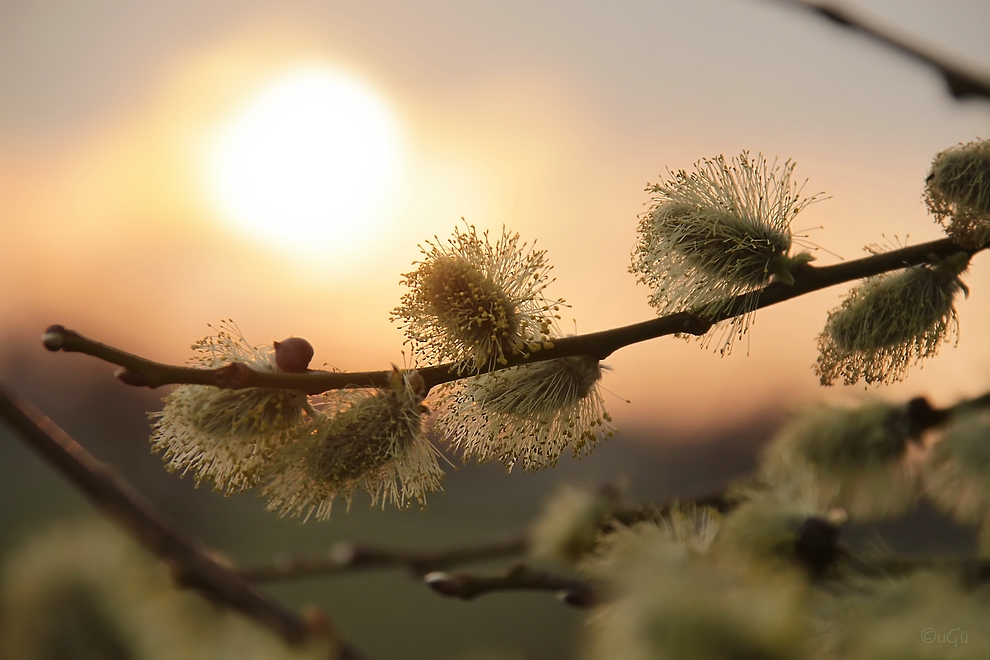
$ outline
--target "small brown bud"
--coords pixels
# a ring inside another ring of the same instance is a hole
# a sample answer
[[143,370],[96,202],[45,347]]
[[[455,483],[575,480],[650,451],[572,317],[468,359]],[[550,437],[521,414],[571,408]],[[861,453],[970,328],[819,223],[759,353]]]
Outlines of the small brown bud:
[[307,340],[297,337],[291,337],[280,342],[275,340],[274,345],[276,356],[276,363],[279,369],[288,373],[303,373],[308,370],[308,366],[314,355],[314,348]]
[[46,328],[42,336],[43,345],[48,351],[57,352],[64,346],[64,338],[63,334],[65,330],[64,326],[56,324]]

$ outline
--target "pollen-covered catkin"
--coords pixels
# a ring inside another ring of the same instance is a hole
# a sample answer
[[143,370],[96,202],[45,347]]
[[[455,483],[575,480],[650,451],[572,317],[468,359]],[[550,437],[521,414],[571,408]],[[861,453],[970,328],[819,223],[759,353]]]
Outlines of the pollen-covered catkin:
[[599,361],[593,358],[580,356],[537,362],[468,378],[442,389],[435,426],[439,435],[462,451],[465,457],[482,461],[500,460],[510,469],[518,463],[526,470],[535,470],[554,465],[565,448],[570,446],[576,455],[590,451],[598,441],[612,436],[611,416],[606,412],[598,384],[602,371]]
[[[202,385],[181,385],[164,398],[165,405],[162,411],[151,415],[156,420],[151,440],[153,451],[162,453],[169,471],[191,472],[197,481],[211,481],[218,491],[239,492],[257,485],[263,467],[277,449],[292,442],[306,425],[310,408],[307,396],[299,391],[260,388],[226,389]],[[204,368],[217,368],[238,362],[260,371],[278,372],[275,349],[272,345],[251,346],[231,321],[220,324],[216,334],[193,344],[193,363]]]
[[816,197],[801,198],[799,186],[790,179],[795,165],[789,160],[782,166],[767,163],[762,155],[752,158],[745,152],[728,162],[723,156],[699,161],[694,172],[678,171],[667,180],[647,188],[653,195],[653,205],[640,221],[638,243],[634,249],[631,269],[653,292],[649,301],[661,315],[689,310],[711,318],[730,311],[732,297],[751,293],[735,319],[728,322],[729,327],[722,348],[723,353],[729,350],[736,336],[745,332],[758,299],[756,292],[774,277],[790,283],[797,267],[811,260],[810,254],[789,255],[792,245],[791,221]]
[[850,292],[840,307],[830,312],[825,329],[818,337],[820,354],[814,368],[824,386],[840,378],[848,385],[863,379],[868,383],[889,384],[903,379],[911,366],[926,358],[936,355],[941,346],[958,332],[958,324],[954,301],[958,292],[966,290],[958,276],[968,266],[968,255],[961,253],[933,266],[922,264],[899,272],[869,278]]
[[393,320],[398,320],[417,355],[434,362],[454,361],[462,372],[504,364],[509,356],[529,353],[551,345],[552,329],[562,301],[546,299],[543,291],[551,281],[545,252],[519,243],[519,234],[509,234],[506,230],[493,246],[486,232],[480,237],[473,225],[464,232],[457,229],[447,243],[429,241],[422,250],[425,256],[414,271],[404,275],[402,281],[409,289],[393,313]]
[[990,140],[979,140],[958,145],[939,153],[935,158],[926,181],[924,197],[930,211],[944,227],[947,234],[960,246],[973,249],[985,246],[990,242]]
[[340,390],[327,396],[326,406],[313,430],[298,442],[278,453],[267,469],[268,478],[260,493],[269,498],[268,509],[280,514],[325,519],[330,515],[335,497],[340,496],[349,504],[354,492],[361,489],[369,493],[373,502],[392,502],[403,507],[414,499],[423,504],[427,493],[439,489],[443,474],[437,460],[437,451],[423,432],[423,416],[427,411],[422,404],[425,391],[422,379],[416,371],[396,371],[392,372],[391,387],[372,390]]

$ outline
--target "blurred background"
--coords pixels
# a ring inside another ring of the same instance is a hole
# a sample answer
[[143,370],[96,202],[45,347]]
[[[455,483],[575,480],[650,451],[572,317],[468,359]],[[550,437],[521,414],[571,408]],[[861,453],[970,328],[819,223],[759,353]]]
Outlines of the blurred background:
[[[790,411],[815,401],[862,397],[862,387],[821,389],[812,371],[816,337],[847,287],[837,287],[762,311],[748,336],[726,357],[667,337],[617,351],[603,383],[619,435],[582,462],[564,458],[557,470],[531,475],[471,464],[451,473],[425,512],[369,509],[365,499],[321,524],[275,520],[251,495],[223,498],[166,472],[147,450],[148,419],[166,392],[130,389],[112,379],[113,368],[85,356],[45,353],[39,335],[52,322],[162,362],[183,362],[210,322],[232,317],[252,344],[301,335],[316,346],[315,364],[357,371],[404,363],[402,335],[388,319],[422,240],[448,236],[461,219],[497,234],[504,225],[547,251],[557,279],[547,293],[571,303],[560,325],[564,332],[589,332],[651,318],[646,289],[626,271],[647,184],[707,157],[749,150],[797,162],[796,176],[829,198],[809,207],[795,222],[823,264],[861,256],[864,244],[913,244],[941,237],[920,196],[932,156],[955,143],[990,137],[990,102],[952,100],[937,73],[810,13],[767,0],[612,2],[219,2],[69,2],[53,4],[5,0],[0,15],[0,377],[207,543],[248,562],[286,550],[319,550],[342,538],[421,548],[477,540],[522,526],[557,482],[625,480],[635,497],[663,499],[708,493],[751,466],[760,443]],[[400,574],[387,572],[306,581],[272,588],[293,607],[314,602],[327,609],[342,632],[373,658],[464,658],[471,648],[502,651],[523,658],[569,658],[581,616],[543,595],[496,595],[468,604],[440,599]],[[980,254],[965,278],[973,293],[958,305],[962,340],[882,394],[894,400],[924,394],[940,405],[990,388],[990,262]],[[983,72],[990,72],[990,4],[982,0],[866,0],[851,5],[918,43]],[[0,428],[0,553],[37,527],[88,508],[49,468]],[[946,544],[967,542],[960,531],[938,527]],[[892,544],[910,528],[884,530]]]

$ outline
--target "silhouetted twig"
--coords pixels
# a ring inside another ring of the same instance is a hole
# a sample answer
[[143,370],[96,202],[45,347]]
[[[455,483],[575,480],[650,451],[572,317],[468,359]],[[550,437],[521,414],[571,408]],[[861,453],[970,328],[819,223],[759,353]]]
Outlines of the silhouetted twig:
[[810,10],[845,28],[859,32],[882,44],[936,69],[943,78],[951,95],[956,98],[982,97],[990,100],[990,76],[972,71],[963,66],[948,61],[944,56],[938,55],[883,26],[857,13],[831,3],[809,2],[801,0],[777,0],[780,2]]
[[[927,262],[934,258],[946,258],[964,250],[949,239],[942,239],[824,267],[802,266],[794,275],[794,283],[773,282],[758,292],[742,294],[712,307],[726,310],[710,317],[702,317],[699,313],[681,312],[618,328],[554,340],[553,346],[525,356],[513,355],[500,368],[545,360],[584,355],[604,359],[620,348],[659,337],[675,334],[704,334],[714,324],[757,309],[777,304],[808,293],[836,285]],[[305,373],[258,372],[239,362],[215,369],[206,369],[165,365],[120,350],[90,339],[60,325],[54,325],[45,330],[43,344],[51,351],[80,352],[120,366],[117,377],[127,384],[153,388],[168,384],[202,384],[228,388],[263,387],[299,390],[311,394],[350,387],[387,387],[392,371],[331,372],[312,370]],[[463,378],[452,363],[418,369],[428,387]],[[974,254],[985,248],[967,251]]]

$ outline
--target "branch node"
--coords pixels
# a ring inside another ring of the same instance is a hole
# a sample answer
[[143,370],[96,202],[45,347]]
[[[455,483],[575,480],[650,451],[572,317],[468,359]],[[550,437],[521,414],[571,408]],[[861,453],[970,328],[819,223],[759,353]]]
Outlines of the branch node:
[[214,378],[217,386],[232,389],[239,389],[245,387],[249,382],[252,376],[252,370],[243,363],[236,362],[216,370]]
[[114,376],[122,382],[128,385],[139,387],[145,387],[149,385],[147,375],[130,370],[126,368],[120,368],[115,372]]
[[467,598],[462,594],[463,582],[463,578],[454,577],[443,571],[435,571],[425,575],[423,579],[426,584],[435,591],[440,594],[449,597],[456,597]]
[[711,328],[713,324],[712,322],[697,315],[689,315],[687,319],[683,322],[682,328],[682,332],[697,336],[705,335]]

